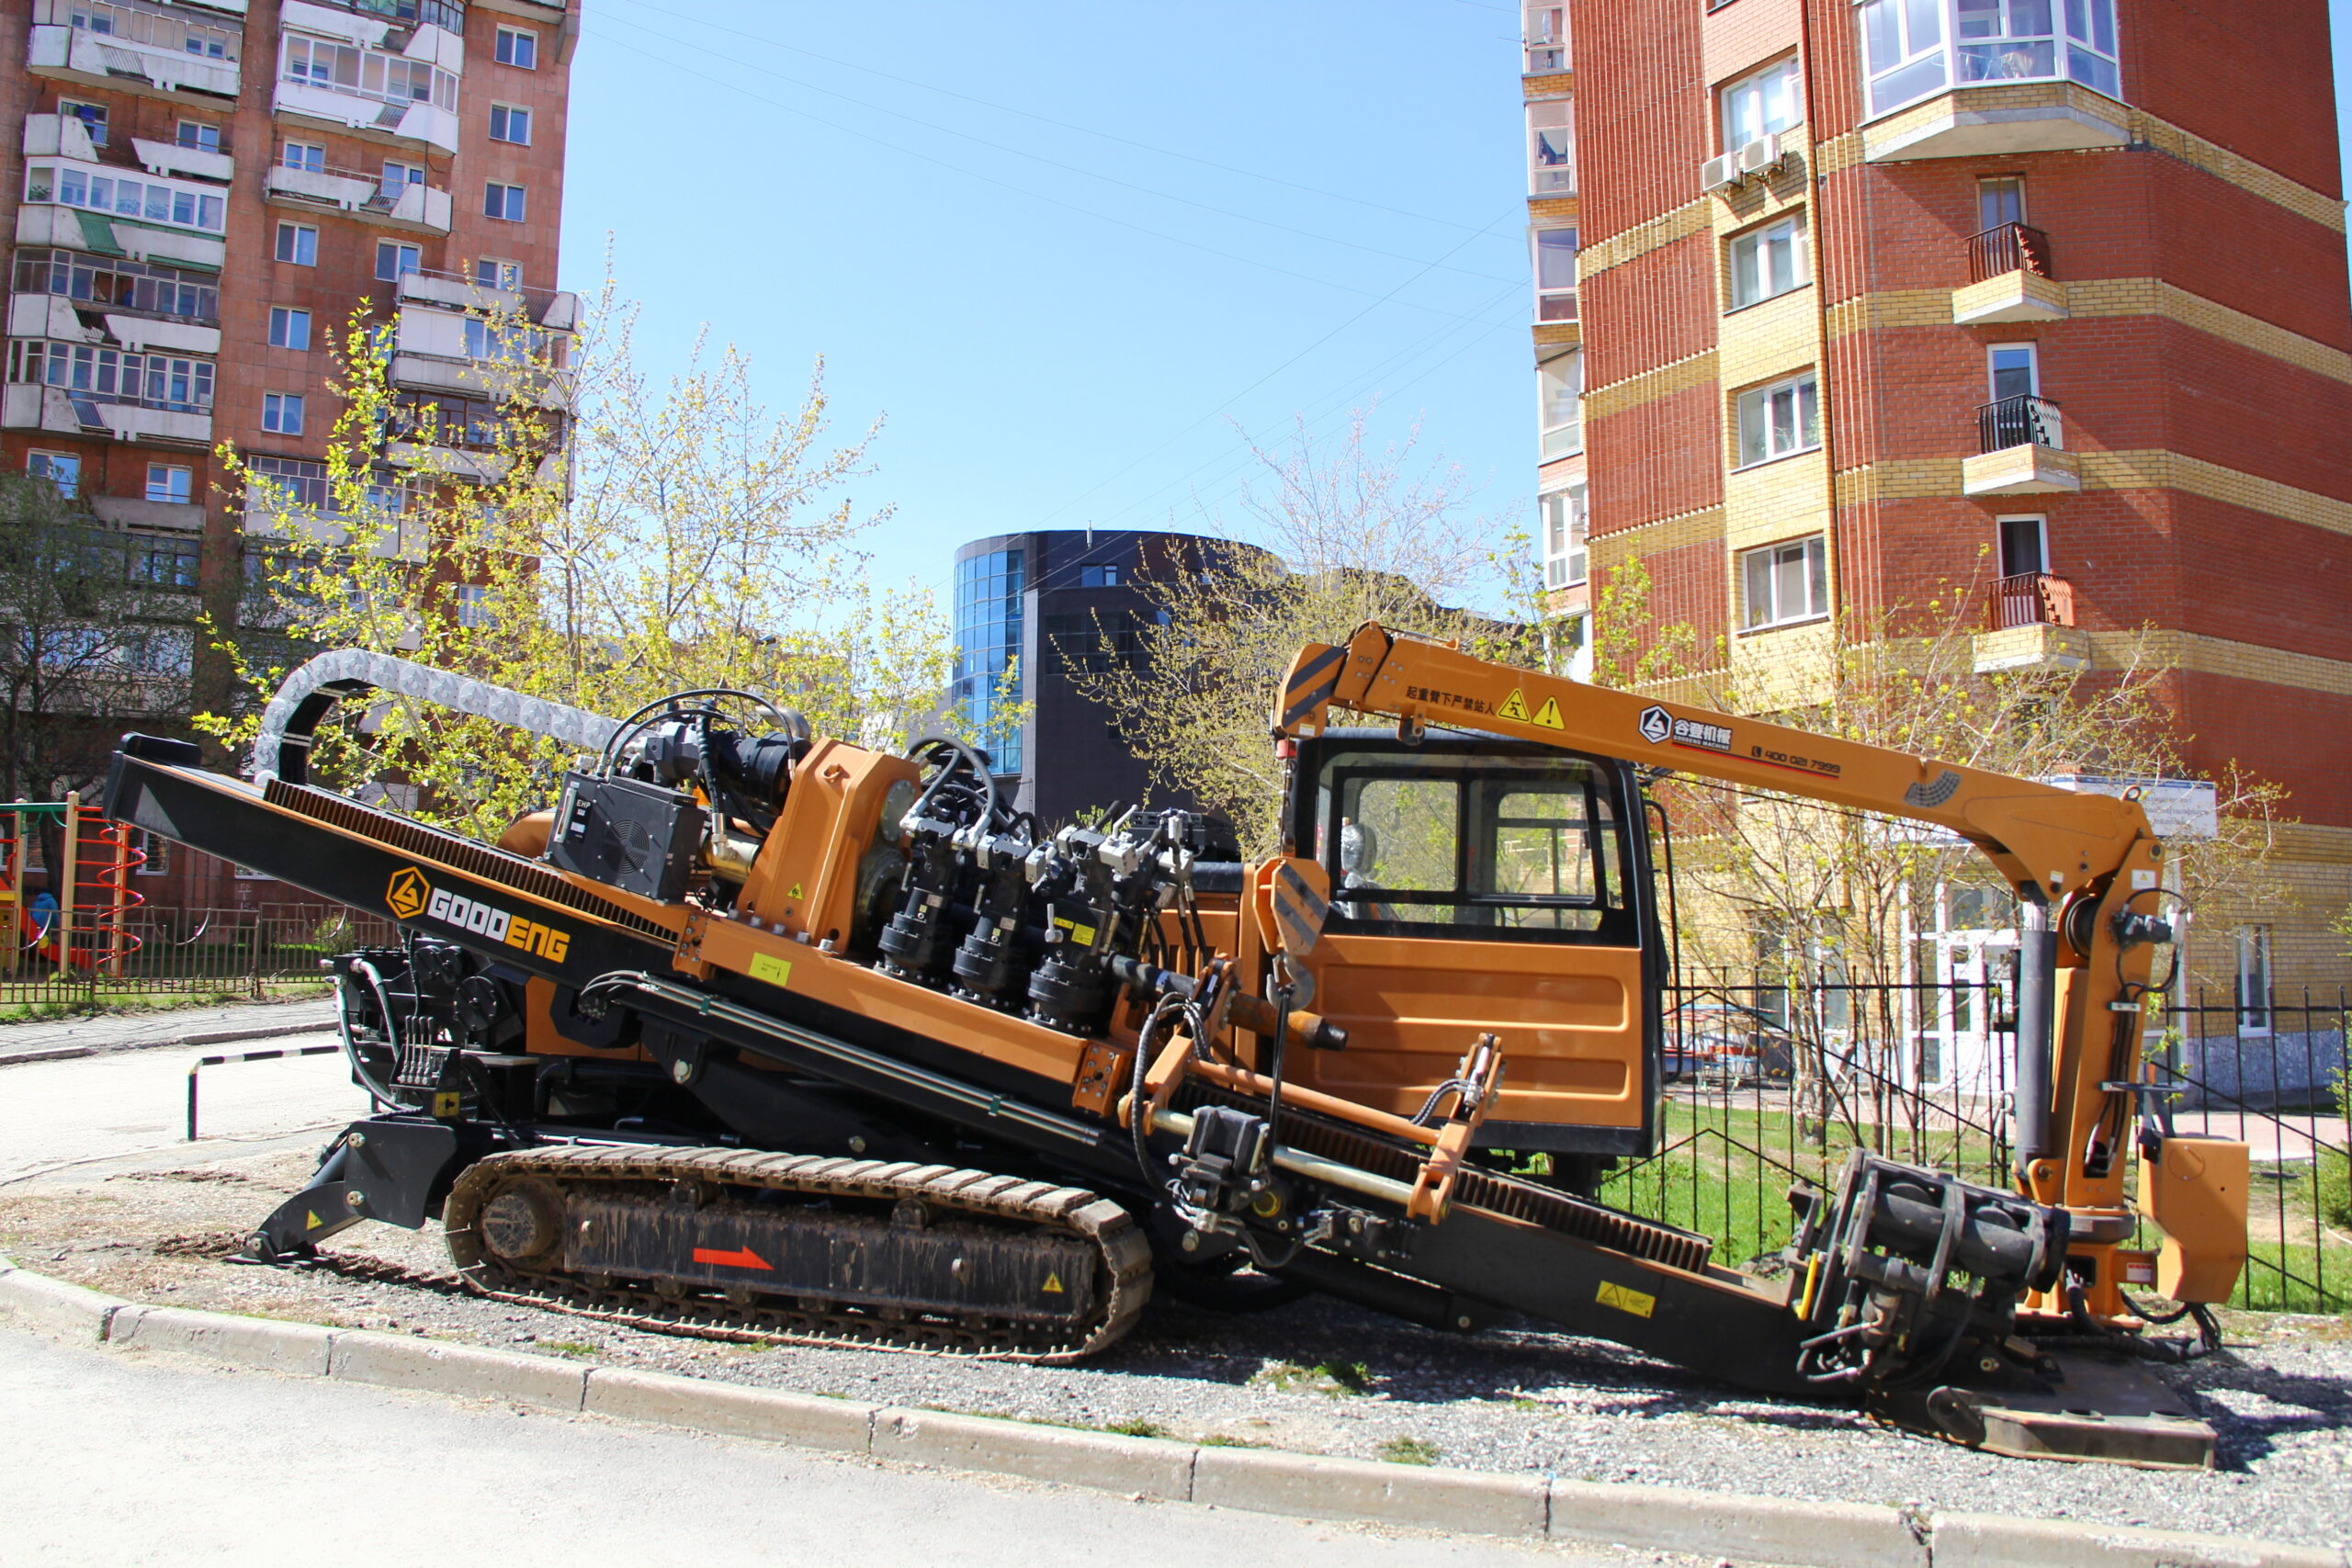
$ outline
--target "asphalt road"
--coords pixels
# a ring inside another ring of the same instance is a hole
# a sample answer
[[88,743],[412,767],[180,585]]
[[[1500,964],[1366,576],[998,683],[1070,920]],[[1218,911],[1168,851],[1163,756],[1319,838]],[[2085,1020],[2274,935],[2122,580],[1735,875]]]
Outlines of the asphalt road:
[[1326,1525],[1006,1480],[982,1480],[812,1455],[752,1441],[261,1373],[63,1345],[0,1321],[0,1564],[227,1563],[254,1568],[270,1564],[467,1563],[499,1568],[610,1562],[777,1568],[1097,1568],[1105,1563],[1275,1563],[1302,1568],[1633,1563],[1655,1559]]
[[200,1074],[200,1144],[184,1142],[188,1066],[204,1055],[334,1043],[330,1032],[198,1048],[151,1048],[59,1061],[0,1066],[0,1184],[68,1164],[97,1167],[225,1152],[252,1153],[266,1142],[316,1132],[368,1112],[367,1095],[352,1085],[341,1053],[207,1067]]

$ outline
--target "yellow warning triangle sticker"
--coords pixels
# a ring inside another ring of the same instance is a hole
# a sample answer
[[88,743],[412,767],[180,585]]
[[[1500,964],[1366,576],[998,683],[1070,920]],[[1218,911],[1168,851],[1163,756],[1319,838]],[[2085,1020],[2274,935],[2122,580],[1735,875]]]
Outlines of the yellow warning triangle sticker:
[[1532,721],[1534,725],[1557,730],[1564,729],[1564,724],[1556,698],[1548,697]]
[[306,1212],[307,1228],[320,1228],[323,1223],[314,1212]]
[[788,893],[787,897],[794,899],[798,899],[804,897],[803,884],[796,882]]
[[1048,1293],[1064,1293],[1064,1287],[1058,1278],[1057,1272],[1050,1272],[1042,1288],[1043,1292]]
[[1529,715],[1524,701],[1523,691],[1515,687],[1498,710],[1499,716],[1521,722],[1529,722]]

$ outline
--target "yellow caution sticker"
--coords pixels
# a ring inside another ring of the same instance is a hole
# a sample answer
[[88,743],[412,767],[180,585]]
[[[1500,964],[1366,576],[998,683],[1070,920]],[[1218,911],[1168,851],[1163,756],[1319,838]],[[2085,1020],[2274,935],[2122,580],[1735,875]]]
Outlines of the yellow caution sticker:
[[1050,1272],[1042,1287],[1042,1291],[1046,1293],[1065,1293],[1065,1288],[1059,1280],[1057,1272]]
[[804,884],[796,881],[786,896],[791,899],[797,900],[804,897]]
[[1656,1303],[1655,1296],[1605,1280],[1600,1283],[1597,1294],[1598,1303],[1637,1316],[1646,1318],[1652,1315]]
[[1548,697],[1531,722],[1536,726],[1557,730],[1564,729],[1564,723],[1556,698]]
[[1531,722],[1521,688],[1514,688],[1497,711],[1499,716],[1521,722]]
[[314,1212],[306,1212],[306,1228],[313,1229],[322,1227],[323,1223]]
[[749,966],[749,974],[752,978],[781,987],[788,987],[792,966],[790,962],[764,953],[752,954]]
[[433,1097],[432,1113],[436,1119],[447,1120],[458,1118],[461,1111],[461,1097],[458,1091],[435,1091]]
[[1093,925],[1080,923],[1068,917],[1056,917],[1052,922],[1055,927],[1068,933],[1073,942],[1081,946],[1091,947],[1097,935],[1097,928]]

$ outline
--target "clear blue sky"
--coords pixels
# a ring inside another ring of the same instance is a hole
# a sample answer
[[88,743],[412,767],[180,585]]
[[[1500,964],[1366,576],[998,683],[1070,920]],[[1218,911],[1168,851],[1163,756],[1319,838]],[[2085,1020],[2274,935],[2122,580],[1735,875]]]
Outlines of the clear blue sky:
[[[1035,526],[1193,526],[1232,497],[1248,461],[1235,426],[1273,440],[1298,413],[1326,432],[1376,398],[1385,435],[1411,425],[1480,487],[1478,509],[1514,522],[1532,509],[1534,428],[1514,6],[1487,0],[1184,0],[1173,5],[720,3],[717,0],[591,0],[574,62],[564,241],[567,287],[594,288],[610,231],[624,288],[645,303],[645,345],[655,367],[676,363],[702,321],[753,355],[771,401],[790,404],[820,351],[842,431],[888,417],[859,500],[899,509],[873,539],[877,577],[944,583],[955,547],[976,536]],[[2352,0],[2334,0],[2339,103],[2352,102]]]

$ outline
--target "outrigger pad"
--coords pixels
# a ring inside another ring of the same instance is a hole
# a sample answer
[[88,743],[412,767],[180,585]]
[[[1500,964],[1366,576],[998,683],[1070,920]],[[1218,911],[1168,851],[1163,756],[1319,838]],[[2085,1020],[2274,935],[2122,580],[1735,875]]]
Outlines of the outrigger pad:
[[1905,1425],[1923,1426],[1973,1447],[2013,1457],[2124,1464],[2147,1468],[2211,1469],[2216,1463],[2217,1436],[2211,1426],[2191,1415],[2187,1399],[2165,1382],[2145,1360],[2093,1351],[2052,1351],[2047,1358],[2048,1391],[1939,1388],[1920,1397],[1909,1412],[1889,1407],[1872,1412]]
[[332,1145],[310,1183],[274,1210],[249,1238],[249,1256],[255,1261],[272,1263],[312,1256],[318,1243],[370,1218],[414,1229],[439,1208],[458,1171],[479,1155],[461,1156],[457,1130],[449,1124],[407,1116],[385,1116],[355,1122]]

